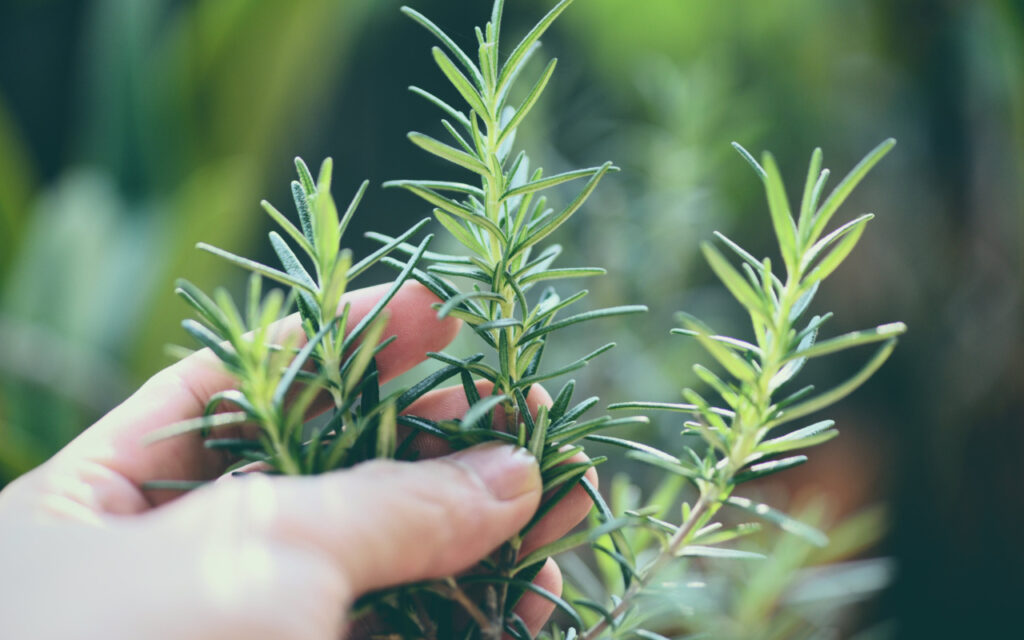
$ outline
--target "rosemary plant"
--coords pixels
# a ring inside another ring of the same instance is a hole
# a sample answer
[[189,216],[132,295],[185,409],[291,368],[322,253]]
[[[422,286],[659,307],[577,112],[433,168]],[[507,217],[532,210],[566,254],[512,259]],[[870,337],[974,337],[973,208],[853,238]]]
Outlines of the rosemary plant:
[[[683,431],[704,443],[674,456],[644,444],[597,433],[608,428],[648,421],[643,417],[583,416],[600,401],[595,397],[574,401],[575,381],[565,382],[550,405],[532,413],[527,401],[532,386],[576,371],[615,344],[606,344],[570,363],[547,367],[542,358],[553,338],[588,321],[643,312],[644,306],[622,306],[563,314],[588,293],[557,291],[552,282],[603,275],[601,267],[554,267],[562,248],[544,242],[581,208],[603,177],[616,169],[611,163],[548,176],[514,148],[516,133],[552,78],[556,63],[553,59],[517,101],[515,88],[544,33],[573,0],[561,0],[503,57],[500,50],[503,0],[496,0],[486,27],[476,29],[477,53],[475,60],[429,19],[407,6],[401,10],[440,40],[431,55],[462,101],[461,109],[420,88],[410,89],[442,110],[449,143],[415,132],[408,134],[414,145],[470,173],[469,181],[395,180],[384,186],[406,189],[432,206],[434,216],[463,250],[459,254],[427,251],[430,235],[416,245],[409,242],[428,218],[397,237],[368,233],[381,247],[357,263],[339,244],[367,186],[365,182],[341,216],[331,196],[331,160],[324,161],[316,180],[301,159],[292,189],[299,225],[265,201],[263,207],[282,230],[268,236],[282,268],[268,266],[202,243],[198,247],[252,271],[244,313],[223,289],[210,296],[182,280],[176,292],[196,310],[199,319],[184,321],[184,328],[237,378],[237,388],[214,395],[202,418],[173,425],[153,435],[160,438],[201,431],[205,447],[227,451],[241,461],[259,461],[278,474],[314,474],[377,457],[415,458],[413,441],[422,434],[440,437],[455,450],[493,439],[527,447],[539,462],[546,497],[530,523],[468,575],[394,588],[361,598],[353,617],[370,616],[388,638],[534,639],[514,607],[527,590],[553,602],[571,626],[553,626],[540,637],[563,640],[621,637],[662,638],[647,628],[638,601],[662,570],[683,555],[752,557],[749,552],[719,546],[752,530],[748,524],[729,530],[714,520],[722,505],[736,507],[820,546],[827,542],[822,532],[773,508],[733,494],[739,484],[804,463],[806,456],[789,453],[824,442],[838,434],[829,419],[778,436],[776,429],[832,405],[865,381],[886,361],[905,325],[894,323],[817,342],[818,332],[831,313],[802,320],[820,285],[852,251],[872,216],[868,213],[825,233],[837,209],[894,142],[881,143],[822,201],[828,170],[821,170],[821,150],[814,151],[799,210],[793,215],[774,159],[766,153],[761,164],[736,145],[763,181],[785,273],[777,276],[769,259],[759,260],[720,233],[719,240],[740,259],[739,269],[710,243],[702,247],[711,268],[751,317],[753,341],[719,335],[687,314],[675,333],[696,338],[726,375],[697,364],[693,370],[719,399],[713,402],[691,388],[683,391],[686,403],[630,402],[611,406],[618,409],[660,409],[690,414]],[[426,354],[443,365],[408,389],[382,395],[374,358],[388,343],[384,307],[408,278],[416,279],[438,296],[437,315],[458,317],[483,343],[486,352],[462,358],[446,353]],[[603,459],[582,457],[584,439],[624,447],[631,456],[667,472],[660,501],[669,503],[686,480],[697,488],[697,499],[683,505],[678,525],[665,521],[666,503],[616,516],[584,474]],[[622,591],[601,603],[572,595],[566,600],[532,583],[548,557],[588,544],[620,573]],[[856,375],[834,389],[814,396],[814,387],[786,390],[808,359],[880,341],[881,347]],[[523,554],[523,537],[577,486],[594,501],[592,527]],[[351,327],[342,297],[350,281],[379,260],[399,270],[397,279],[371,311]],[[453,376],[461,381],[469,408],[460,419],[439,422],[402,413],[427,392]],[[577,180],[583,184],[565,206],[549,207],[547,193]],[[307,422],[317,398],[330,398],[329,415],[318,423]],[[301,333],[286,327],[291,309],[297,309]],[[235,438],[210,434],[214,427],[234,427]],[[629,542],[660,540],[655,553]],[[263,294],[264,280],[285,286]],[[185,488],[179,482],[154,483],[154,487]]]
[[[532,385],[573,372],[615,345],[609,343],[570,363],[544,369],[541,358],[556,333],[587,321],[645,311],[643,306],[624,306],[586,311],[562,318],[559,314],[588,295],[586,290],[560,295],[548,282],[603,275],[603,268],[553,268],[562,247],[541,244],[582,207],[603,177],[616,169],[611,163],[549,176],[531,164],[524,152],[513,153],[516,131],[544,92],[557,63],[551,59],[520,102],[512,103],[513,89],[547,29],[572,1],[562,0],[502,59],[499,40],[504,0],[496,0],[486,27],[476,29],[478,55],[475,61],[433,22],[408,6],[401,10],[435,36],[442,45],[431,50],[437,65],[465,103],[461,110],[417,86],[410,89],[438,107],[447,117],[441,121],[451,140],[447,143],[414,131],[408,138],[420,148],[469,172],[477,183],[398,179],[384,186],[405,188],[434,207],[434,216],[465,250],[465,255],[428,253],[429,267],[412,271],[414,276],[441,299],[438,315],[459,317],[483,342],[494,357],[487,363],[482,353],[464,360],[439,352],[430,356],[460,371],[470,409],[459,422],[439,425],[408,415],[398,421],[446,439],[455,449],[486,439],[504,439],[528,448],[538,459],[548,497],[531,523],[490,559],[488,576],[477,575],[459,580],[467,584],[488,582],[484,595],[489,623],[479,630],[485,638],[500,638],[504,630],[521,637],[528,632],[512,610],[519,593],[537,587],[529,582],[550,555],[587,541],[586,535],[559,541],[523,557],[519,554],[524,534],[567,493],[583,481],[585,472],[602,459],[579,461],[580,441],[597,431],[646,419],[599,417],[581,421],[581,416],[599,401],[593,397],[573,404],[574,382],[569,380],[559,391],[551,407],[542,407],[534,418],[526,404]],[[545,191],[578,179],[586,182],[565,207],[550,208]],[[513,432],[506,433],[493,427],[491,417],[500,406]],[[474,377],[488,382],[492,394],[481,397]],[[542,593],[573,616],[572,608],[552,594]],[[374,238],[393,246],[395,239],[371,233]],[[395,266],[408,270],[409,265],[388,259]],[[472,283],[461,287],[444,278]],[[400,248],[411,254],[414,247],[404,243]]]
[[[382,339],[387,320],[383,310],[425,251],[430,238],[423,239],[404,270],[374,308],[351,328],[347,325],[349,306],[340,307],[348,283],[422,228],[427,219],[354,264],[351,251],[338,247],[368,184],[364,182],[341,217],[330,193],[332,162],[325,159],[315,182],[305,162],[296,158],[299,179],[291,184],[300,225],[296,226],[266,200],[260,204],[298,249],[298,253],[276,230],[269,233],[270,242],[284,269],[277,269],[200,242],[198,247],[252,272],[244,316],[225,289],[219,289],[210,297],[188,281],[179,281],[176,292],[197,311],[198,320],[184,320],[183,329],[213,353],[238,382],[238,388],[216,394],[207,405],[204,417],[172,425],[152,435],[151,440],[217,427],[255,423],[256,431],[238,430],[250,437],[205,439],[204,447],[229,451],[242,460],[262,462],[275,472],[286,474],[312,474],[348,466],[372,457],[391,457],[395,450],[398,393],[381,398],[374,357],[394,339]],[[311,430],[305,426],[313,401],[323,392],[330,396],[333,405],[328,419]],[[284,318],[297,306],[306,344],[299,349],[296,334],[288,334]],[[277,288],[262,296],[264,278],[287,287],[289,294]],[[224,404],[236,406],[236,411],[215,412]],[[156,486],[173,487],[176,483],[168,482]]]
[[[707,367],[694,365],[694,372],[721,400],[714,404],[692,388],[683,390],[686,403],[635,402],[616,404],[613,408],[665,410],[690,414],[682,433],[699,435],[705,448],[684,447],[683,456],[674,456],[642,444],[600,436],[592,438],[633,449],[630,456],[691,481],[699,493],[693,504],[684,503],[678,526],[639,512],[664,538],[660,549],[647,565],[628,567],[634,578],[623,595],[602,611],[602,618],[579,637],[588,640],[609,636],[622,638],[636,632],[645,617],[634,608],[644,588],[678,556],[749,557],[749,553],[716,546],[753,531],[749,524],[726,530],[714,517],[723,505],[734,507],[822,547],[828,539],[818,530],[767,505],[733,494],[737,485],[802,464],[808,457],[789,453],[826,442],[839,434],[832,420],[823,420],[778,436],[775,429],[832,405],[864,383],[887,360],[906,325],[897,322],[817,342],[818,329],[832,316],[828,313],[801,321],[822,282],[852,252],[873,214],[864,214],[826,234],[826,228],[837,209],[866,174],[896,143],[890,139],[877,146],[837,185],[824,201],[820,200],[829,172],[823,168],[820,148],[813,152],[798,214],[793,216],[775,160],[767,152],[760,164],[739,145],[734,145],[763,181],[785,271],[784,278],[775,275],[770,259],[759,260],[719,232],[718,239],[740,259],[739,270],[711,243],[701,246],[713,271],[750,316],[754,343],[717,334],[697,319],[681,313],[682,327],[671,332],[695,338],[728,376],[724,379]],[[880,341],[881,346],[856,375],[831,390],[815,395],[813,384],[794,391],[783,391],[809,359]]]

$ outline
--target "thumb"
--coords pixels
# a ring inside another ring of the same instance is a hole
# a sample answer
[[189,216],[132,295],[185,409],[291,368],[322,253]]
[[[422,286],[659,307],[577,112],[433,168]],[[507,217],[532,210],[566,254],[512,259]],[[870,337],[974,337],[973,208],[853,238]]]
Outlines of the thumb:
[[525,450],[504,444],[488,443],[444,457],[419,462],[369,461],[348,470],[316,477],[240,479],[234,489],[242,492],[241,502],[268,516],[263,523],[251,522],[280,542],[320,551],[336,564],[353,597],[371,590],[402,583],[447,576],[469,568],[525,526],[539,505],[542,484],[536,460]]

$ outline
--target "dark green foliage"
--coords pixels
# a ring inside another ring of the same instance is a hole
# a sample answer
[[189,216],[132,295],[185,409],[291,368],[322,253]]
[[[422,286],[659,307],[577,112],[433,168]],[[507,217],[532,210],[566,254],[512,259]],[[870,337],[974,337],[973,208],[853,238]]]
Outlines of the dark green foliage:
[[[429,19],[408,6],[402,11],[437,37],[442,47],[432,49],[436,64],[466,104],[461,110],[414,86],[411,90],[439,107],[447,117],[442,121],[452,140],[447,143],[413,131],[408,138],[420,148],[473,174],[476,184],[427,180],[395,180],[384,185],[406,189],[431,205],[436,219],[467,252],[463,255],[428,253],[429,267],[414,270],[412,275],[440,297],[437,315],[459,317],[490,349],[496,367],[475,359],[467,362],[446,354],[430,354],[449,367],[443,377],[458,367],[470,408],[462,419],[448,424],[429,424],[421,418],[403,417],[401,421],[443,436],[456,449],[490,438],[506,438],[490,425],[496,410],[502,411],[514,441],[532,451],[540,463],[545,490],[551,493],[530,526],[567,494],[601,458],[574,463],[569,458],[583,450],[576,444],[597,431],[645,420],[641,418],[612,419],[609,415],[581,421],[583,414],[597,403],[596,397],[573,404],[573,382],[563,387],[552,407],[531,415],[526,399],[533,384],[572,373],[615,345],[607,344],[571,362],[547,367],[543,359],[548,342],[564,330],[578,330],[584,322],[646,311],[644,306],[622,306],[563,315],[566,308],[587,296],[585,290],[566,295],[553,288],[551,282],[602,275],[604,268],[554,268],[561,246],[539,244],[577,213],[605,175],[617,169],[611,164],[548,176],[539,168],[532,168],[526,153],[513,151],[516,129],[539,99],[556,66],[550,61],[518,106],[511,103],[512,88],[551,22],[572,2],[562,0],[501,60],[499,40],[503,2],[494,3],[490,22],[477,32],[478,55],[476,61]],[[511,613],[515,600],[507,596],[516,588],[533,588],[516,582],[517,573],[544,560],[548,555],[589,540],[587,532],[530,555],[525,564],[517,557],[522,533],[494,555],[494,577],[476,581],[488,584],[497,603],[490,613],[490,627],[477,630],[485,637],[499,637],[502,626],[515,637],[525,637]],[[550,207],[546,191],[579,179],[584,187],[563,207]],[[493,382],[492,394],[480,398],[473,377]],[[369,237],[392,245],[398,240],[372,233]],[[412,245],[398,243],[399,250],[410,254]],[[389,259],[388,263],[400,269],[408,265]],[[610,522],[616,528],[628,523],[622,519]],[[568,604],[553,599],[560,608],[573,610]]]
[[[684,404],[649,402],[620,403],[612,408],[666,410],[691,414],[682,433],[698,436],[704,447],[686,447],[678,457],[641,444],[618,439],[594,437],[632,450],[629,456],[687,480],[699,491],[696,503],[684,503],[679,526],[658,520],[647,520],[664,533],[659,556],[645,567],[633,569],[640,576],[582,638],[591,639],[606,633],[635,633],[644,616],[629,616],[645,585],[677,555],[753,559],[758,555],[717,545],[739,538],[740,531],[717,533],[722,524],[711,521],[722,505],[733,506],[822,548],[829,540],[820,530],[769,506],[731,494],[737,485],[797,466],[807,461],[807,455],[776,456],[826,442],[838,434],[831,419],[770,438],[776,428],[834,404],[865,382],[886,361],[906,327],[898,322],[817,342],[818,330],[832,314],[818,315],[800,324],[822,280],[847,257],[872,215],[863,215],[822,237],[828,222],[840,204],[874,164],[894,145],[890,139],[875,148],[818,206],[828,170],[821,170],[821,150],[814,151],[798,215],[793,216],[778,170],[770,153],[760,165],[744,148],[734,145],[764,182],[772,222],[785,268],[784,278],[773,273],[770,259],[759,260],[720,233],[718,239],[742,261],[739,270],[712,244],[702,247],[710,267],[750,317],[755,342],[719,335],[691,315],[679,314],[684,327],[671,332],[696,339],[727,378],[697,363],[692,370],[720,401],[718,406],[693,389],[683,389]],[[857,374],[835,388],[815,396],[812,385],[795,392],[780,391],[798,374],[807,359],[878,342],[882,345]]]
[[[369,458],[394,456],[396,445],[396,412],[410,400],[406,395],[381,396],[374,356],[393,339],[383,336],[387,320],[382,311],[426,251],[429,236],[414,249],[405,269],[371,311],[357,322],[349,322],[349,306],[340,303],[350,281],[422,228],[422,222],[354,265],[350,251],[339,249],[342,237],[367,187],[365,182],[341,217],[330,194],[332,162],[324,161],[316,182],[302,159],[295,160],[299,178],[291,184],[301,230],[265,200],[262,206],[298,248],[298,254],[278,232],[270,232],[269,239],[282,265],[283,271],[205,244],[198,247],[252,271],[245,317],[225,291],[219,289],[212,298],[187,281],[180,281],[176,292],[195,309],[200,320],[185,320],[182,327],[203,346],[210,349],[238,381],[238,389],[216,394],[208,405],[206,417],[169,426],[151,435],[152,440],[196,430],[207,432],[222,425],[254,424],[250,439],[208,439],[205,446],[233,452],[242,462],[260,461],[281,474],[313,474],[351,465]],[[316,401],[325,395],[331,398],[329,413],[318,425],[306,425]],[[301,335],[286,329],[286,316],[297,306]],[[263,277],[291,287],[287,296],[278,288],[262,293]],[[241,410],[228,413],[215,413],[225,402]]]
[[[600,431],[646,422],[644,417],[584,416],[599,399],[574,400],[575,381],[564,383],[550,406],[531,411],[528,401],[532,386],[576,371],[616,345],[608,343],[574,360],[549,366],[544,359],[550,340],[582,329],[590,321],[644,312],[643,305],[566,312],[588,294],[585,289],[566,294],[551,283],[604,274],[602,267],[554,267],[562,247],[541,244],[582,207],[604,176],[617,169],[610,163],[548,176],[514,148],[516,131],[552,79],[556,61],[549,62],[519,104],[511,104],[512,89],[545,31],[572,0],[562,0],[501,60],[499,41],[503,1],[496,0],[487,26],[476,30],[478,53],[475,60],[429,19],[409,7],[402,10],[441,41],[432,51],[436,65],[465,103],[458,108],[417,87],[411,90],[442,110],[448,143],[413,131],[413,144],[473,175],[472,182],[397,179],[384,186],[403,188],[432,206],[435,219],[465,250],[457,255],[427,251],[430,235],[417,245],[409,241],[427,221],[396,237],[368,233],[381,247],[357,263],[339,244],[366,188],[365,182],[341,216],[330,195],[331,163],[326,160],[316,179],[300,159],[292,189],[299,226],[266,202],[264,208],[283,230],[269,233],[280,270],[207,245],[199,247],[254,272],[244,315],[222,290],[210,297],[185,281],[177,291],[200,316],[183,327],[238,379],[238,389],[216,395],[203,418],[169,426],[157,438],[202,430],[207,447],[233,453],[241,461],[261,461],[279,473],[306,474],[344,467],[373,457],[415,457],[412,442],[421,433],[441,438],[454,450],[497,439],[529,449],[539,463],[546,498],[528,525],[467,575],[399,587],[362,597],[353,616],[372,615],[382,634],[406,638],[532,638],[514,607],[526,592],[548,599],[572,626],[552,628],[541,637],[563,640],[614,637],[659,638],[637,606],[659,572],[683,558],[760,562],[764,554],[727,545],[759,531],[759,523],[743,523],[727,529],[712,518],[726,504],[822,547],[828,540],[817,528],[770,507],[732,494],[737,485],[803,464],[808,457],[791,452],[825,442],[838,434],[829,420],[780,435],[772,430],[833,404],[867,380],[885,361],[905,327],[899,322],[818,342],[818,333],[830,313],[801,321],[821,283],[851,252],[871,217],[867,214],[824,234],[840,203],[893,144],[883,142],[821,201],[827,175],[815,150],[799,210],[792,211],[773,158],[766,154],[762,164],[736,145],[762,179],[785,272],[782,276],[720,233],[719,240],[739,259],[739,267],[710,243],[702,247],[709,266],[750,317],[754,334],[750,341],[717,334],[697,319],[681,313],[679,334],[697,339],[716,367],[693,366],[708,391],[683,390],[684,403],[640,402],[614,404],[617,409],[658,409],[689,414],[683,433],[700,439],[701,447],[683,446],[679,455]],[[467,357],[428,352],[442,366],[406,390],[381,393],[374,356],[389,343],[382,308],[409,277],[438,296],[437,317],[457,317],[485,344],[485,352]],[[665,472],[652,505],[615,512],[584,475],[605,458],[580,458],[585,440],[627,449],[627,456]],[[588,546],[604,569],[609,598],[598,602],[573,590],[564,598],[531,582],[548,557]],[[834,389],[815,395],[813,387],[784,391],[809,359],[876,342],[883,344],[860,372]],[[523,537],[577,486],[594,502],[589,527],[521,555]],[[341,300],[351,280],[379,261],[400,271],[395,283],[368,315],[352,323]],[[418,398],[448,381],[461,386],[469,407],[464,415],[442,422],[404,413]],[[306,342],[279,334],[280,322],[295,306]],[[684,503],[678,525],[668,509],[687,482],[697,488],[698,500]],[[549,206],[548,193],[575,181],[583,183],[565,206]],[[317,400],[329,396],[333,403],[324,422],[306,424]],[[218,426],[255,424],[249,437],[218,437]],[[264,277],[289,288],[261,294]],[[408,438],[398,441],[398,424],[411,428]],[[237,411],[216,413],[226,403]]]

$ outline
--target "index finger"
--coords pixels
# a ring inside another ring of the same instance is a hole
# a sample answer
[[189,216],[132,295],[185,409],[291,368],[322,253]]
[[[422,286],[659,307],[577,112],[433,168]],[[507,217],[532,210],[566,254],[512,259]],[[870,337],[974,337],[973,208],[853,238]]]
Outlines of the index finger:
[[[221,453],[205,448],[200,433],[194,432],[147,445],[141,443],[145,435],[163,426],[202,415],[207,402],[215,393],[233,388],[236,382],[209,350],[204,349],[157,373],[134,394],[68,445],[58,456],[65,462],[97,463],[124,477],[137,487],[148,481],[162,479],[187,480],[206,480],[214,478],[224,471],[226,460]],[[396,335],[397,339],[381,351],[376,358],[381,382],[394,377],[423,361],[426,352],[441,349],[453,339],[461,324],[450,317],[440,321],[431,305],[439,300],[422,285],[410,282],[403,285],[385,308],[388,315],[384,336]],[[342,297],[342,305],[350,304],[349,322],[351,327],[368,313],[391,285],[387,284],[351,292]],[[296,315],[283,320],[285,332],[302,332]]]

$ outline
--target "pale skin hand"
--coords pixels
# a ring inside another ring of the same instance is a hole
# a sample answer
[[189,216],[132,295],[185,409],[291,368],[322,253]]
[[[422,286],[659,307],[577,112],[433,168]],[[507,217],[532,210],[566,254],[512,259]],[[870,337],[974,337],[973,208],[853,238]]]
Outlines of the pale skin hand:
[[[143,482],[161,479],[211,480],[220,477],[231,460],[203,447],[198,435],[182,436],[145,447],[142,436],[167,424],[200,415],[207,398],[233,384],[208,353],[201,352],[155,375],[142,388],[47,462],[0,491],[0,566],[4,574],[0,598],[0,618],[5,637],[182,640],[332,639],[345,636],[347,607],[361,594],[395,584],[447,576],[468,569],[526,524],[541,501],[537,463],[524,452],[491,444],[419,463],[377,461],[314,478],[274,478],[261,474],[227,478],[188,495],[142,490]],[[388,335],[399,336],[377,359],[382,380],[390,379],[417,364],[426,352],[443,348],[460,328],[455,320],[438,321],[430,305],[437,300],[422,287],[408,283],[389,305]],[[535,527],[524,542],[524,552],[564,535],[586,515],[590,502],[577,488]],[[461,387],[431,392],[408,411],[432,419],[458,418],[467,406]],[[535,631],[553,611],[550,602],[528,593],[516,610]],[[384,290],[378,287],[350,293],[353,323],[369,310]],[[562,576],[550,559],[535,581],[549,591],[560,592]],[[551,399],[536,386],[528,399],[534,408]],[[443,454],[438,442],[421,442],[424,457]]]

